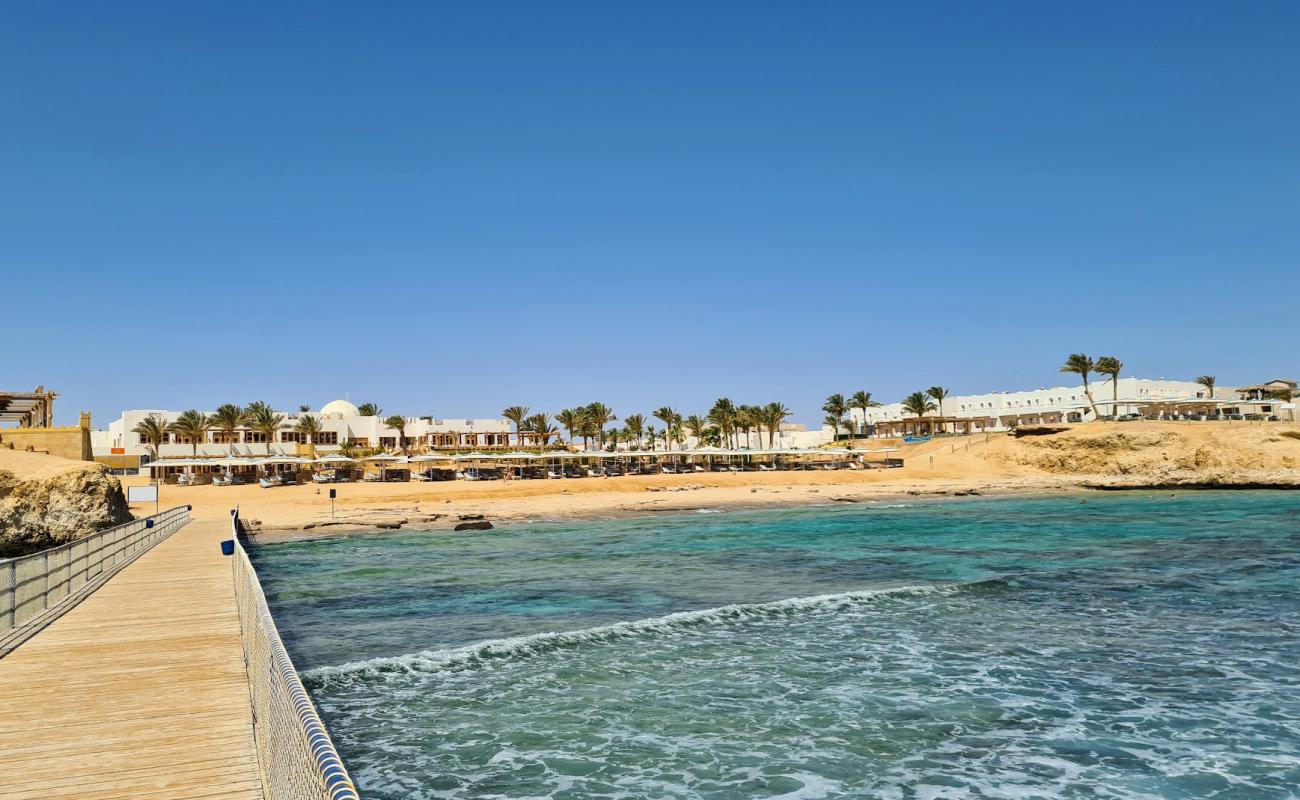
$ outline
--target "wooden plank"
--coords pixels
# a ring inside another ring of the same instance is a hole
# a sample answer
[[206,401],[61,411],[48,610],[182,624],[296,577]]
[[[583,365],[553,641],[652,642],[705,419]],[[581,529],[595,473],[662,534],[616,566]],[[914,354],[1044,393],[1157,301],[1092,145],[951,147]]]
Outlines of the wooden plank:
[[252,715],[230,559],[219,554],[219,542],[229,535],[229,520],[192,522],[131,564],[83,602],[0,661],[0,707],[5,711],[0,746],[8,777],[0,787],[0,800],[33,800],[37,798],[261,800],[263,793],[252,728]]

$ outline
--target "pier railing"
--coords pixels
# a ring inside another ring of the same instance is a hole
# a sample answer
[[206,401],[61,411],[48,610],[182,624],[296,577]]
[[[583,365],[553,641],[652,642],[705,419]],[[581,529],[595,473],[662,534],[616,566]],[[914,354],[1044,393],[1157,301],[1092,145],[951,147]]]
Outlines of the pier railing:
[[0,561],[0,657],[4,656],[70,609],[130,563],[189,522],[190,506],[180,506],[157,514],[93,533],[87,537],[33,554]]
[[268,800],[359,800],[359,796],[282,642],[254,569],[238,539],[239,522],[237,513],[232,515],[232,530],[235,589],[254,713],[254,731],[265,795]]

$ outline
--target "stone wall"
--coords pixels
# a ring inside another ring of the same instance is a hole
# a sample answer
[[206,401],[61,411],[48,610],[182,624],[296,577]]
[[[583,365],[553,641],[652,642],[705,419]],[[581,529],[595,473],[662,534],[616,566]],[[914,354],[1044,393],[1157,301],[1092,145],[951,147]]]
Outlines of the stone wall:
[[89,461],[93,460],[90,436],[90,415],[83,413],[80,425],[72,427],[26,428],[0,428],[0,448],[22,451],[42,452],[64,458],[81,461]]

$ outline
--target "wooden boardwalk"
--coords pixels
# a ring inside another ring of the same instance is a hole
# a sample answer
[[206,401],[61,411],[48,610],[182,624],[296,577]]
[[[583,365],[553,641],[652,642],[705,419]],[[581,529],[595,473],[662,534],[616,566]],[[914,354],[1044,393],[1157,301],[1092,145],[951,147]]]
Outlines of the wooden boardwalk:
[[219,541],[229,537],[229,520],[192,522],[131,564],[75,608],[0,661],[0,800],[118,799],[151,800],[262,800],[263,792],[253,735],[249,685],[245,670],[230,559],[219,554]]

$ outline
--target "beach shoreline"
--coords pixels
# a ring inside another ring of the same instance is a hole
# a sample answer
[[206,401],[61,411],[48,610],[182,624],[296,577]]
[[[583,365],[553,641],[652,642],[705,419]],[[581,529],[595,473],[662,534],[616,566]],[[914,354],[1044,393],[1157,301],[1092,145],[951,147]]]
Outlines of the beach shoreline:
[[[663,474],[578,479],[311,484],[264,489],[257,486],[162,486],[161,506],[192,504],[196,518],[226,517],[236,505],[259,542],[401,530],[452,531],[459,523],[490,523],[494,526],[530,521],[601,519],[718,509],[799,507],[820,504],[989,495],[1082,493],[1117,490],[1165,492],[1199,489],[1300,489],[1300,426],[1284,425],[1268,427],[1136,423],[1123,425],[1088,424],[1049,436],[948,438],[905,448],[905,467],[891,469]],[[127,477],[124,485],[144,485],[148,478]],[[152,505],[132,507],[135,514],[152,513]],[[330,489],[337,490],[337,500],[331,504]]]

